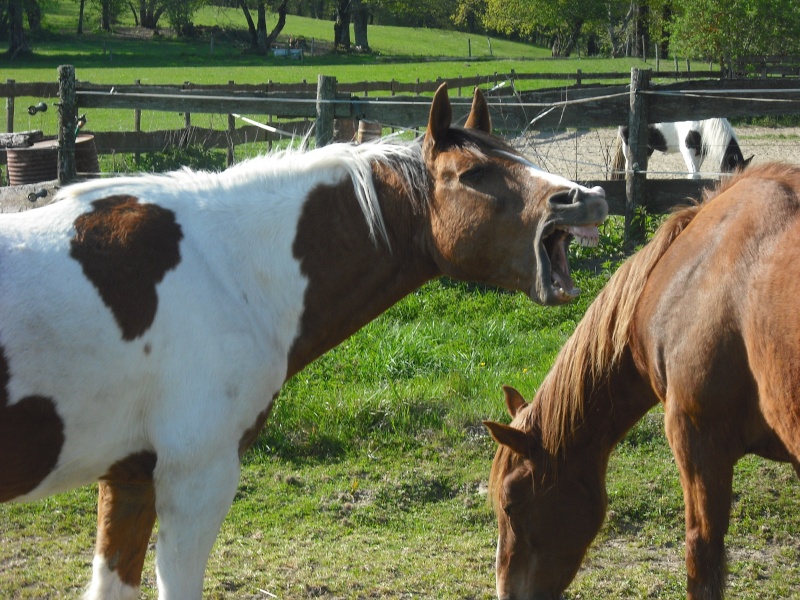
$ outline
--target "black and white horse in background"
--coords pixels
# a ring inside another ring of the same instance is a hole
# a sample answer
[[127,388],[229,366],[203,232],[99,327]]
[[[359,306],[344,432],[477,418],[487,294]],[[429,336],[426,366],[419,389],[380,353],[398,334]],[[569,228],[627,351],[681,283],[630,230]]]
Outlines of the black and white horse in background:
[[[648,125],[648,157],[656,150],[665,153],[681,152],[688,169],[690,179],[700,179],[700,166],[707,160],[719,173],[726,173],[745,168],[749,164],[753,157],[745,159],[740,148],[736,135],[729,121],[723,117],[703,120],[660,123]],[[628,154],[628,126],[621,126],[618,131],[616,150],[612,166],[612,179],[624,179],[624,171],[628,170],[627,158]]]

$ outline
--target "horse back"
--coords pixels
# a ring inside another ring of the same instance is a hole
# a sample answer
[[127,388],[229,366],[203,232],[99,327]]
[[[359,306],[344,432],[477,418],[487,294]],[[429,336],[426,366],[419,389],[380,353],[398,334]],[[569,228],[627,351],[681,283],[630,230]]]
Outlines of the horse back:
[[699,427],[725,421],[740,440],[742,453],[751,451],[788,461],[788,452],[800,461],[800,324],[795,316],[800,312],[800,267],[787,253],[800,244],[800,169],[775,164],[746,172],[723,186],[671,245],[651,273],[640,301],[635,324],[635,355],[667,408],[693,414]]

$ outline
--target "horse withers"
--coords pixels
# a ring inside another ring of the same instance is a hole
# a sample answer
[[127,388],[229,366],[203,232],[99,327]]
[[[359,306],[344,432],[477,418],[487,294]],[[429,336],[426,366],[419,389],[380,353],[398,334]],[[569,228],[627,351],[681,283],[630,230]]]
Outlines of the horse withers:
[[492,467],[490,486],[499,528],[496,569],[498,598],[556,600],[572,581],[607,512],[605,481],[609,457],[615,445],[645,413],[659,402],[663,405],[666,434],[679,470],[685,505],[687,597],[692,600],[722,599],[725,585],[725,536],[729,522],[734,464],[747,453],[792,464],[800,476],[800,295],[800,265],[791,255],[800,242],[800,168],[779,164],[754,166],[722,183],[704,202],[671,215],[643,249],[623,264],[598,296],[559,355],[530,405],[513,388],[504,389],[512,424],[485,423],[499,445]]
[[[748,166],[754,157],[745,158],[740,147],[734,129],[726,118],[712,118],[707,120],[657,123],[648,125],[647,153],[649,157],[656,151],[663,153],[681,153],[688,170],[688,179],[700,179],[700,167],[707,161],[719,173],[730,173]],[[611,179],[624,179],[624,171],[629,170],[628,126],[621,126],[618,131],[612,164]]]
[[0,218],[0,501],[30,501],[99,480],[97,540],[88,600],[138,598],[143,562],[156,516],[160,521],[156,553],[156,574],[160,600],[200,599],[207,557],[237,489],[241,457],[257,436],[284,381],[425,282],[442,275],[520,290],[544,305],[562,304],[578,293],[570,276],[566,247],[574,237],[594,241],[607,211],[604,193],[540,171],[501,140],[490,135],[491,121],[483,95],[476,91],[465,128],[451,126],[452,110],[445,85],[434,96],[424,139],[408,144],[331,145],[307,152],[289,152],[249,160],[218,174],[185,171],[82,183],[63,189],[54,205]]

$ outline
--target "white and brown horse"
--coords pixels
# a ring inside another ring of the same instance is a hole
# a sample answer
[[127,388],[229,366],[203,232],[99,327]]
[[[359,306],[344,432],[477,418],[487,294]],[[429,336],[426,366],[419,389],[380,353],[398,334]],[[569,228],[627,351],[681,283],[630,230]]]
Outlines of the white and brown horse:
[[[647,152],[649,157],[656,151],[664,153],[681,153],[688,170],[688,178],[697,180],[700,176],[700,168],[706,160],[718,173],[730,173],[748,166],[754,156],[744,159],[734,128],[726,118],[712,118],[704,120],[656,123],[648,126]],[[612,179],[624,179],[624,170],[628,170],[628,126],[619,127],[615,152],[612,162]]]
[[451,127],[452,109],[444,85],[435,95],[424,140],[408,144],[331,145],[311,151],[255,158],[218,174],[185,171],[84,183],[67,188],[53,205],[0,219],[0,501],[30,501],[99,480],[98,530],[92,581],[84,597],[107,600],[137,598],[143,562],[154,521],[159,518],[156,569],[160,600],[200,599],[207,557],[236,491],[242,455],[257,436],[284,381],[425,282],[442,275],[520,290],[542,304],[560,304],[575,296],[565,250],[573,236],[593,238],[607,211],[604,193],[542,172],[490,133],[490,119],[484,99],[477,91],[465,129]]
[[605,481],[610,454],[629,429],[654,405],[663,404],[666,434],[679,470],[685,504],[687,596],[690,600],[720,600],[725,588],[725,535],[729,524],[734,466],[746,453],[792,464],[800,476],[800,264],[793,256],[800,242],[800,168],[773,163],[748,168],[710,193],[706,202],[680,210],[663,224],[650,243],[620,267],[577,326],[530,405],[512,388],[505,388],[512,425],[486,422],[493,436],[500,444],[493,463],[490,486],[498,518],[497,590],[500,600],[557,600],[574,577],[589,546],[604,521],[607,505]]

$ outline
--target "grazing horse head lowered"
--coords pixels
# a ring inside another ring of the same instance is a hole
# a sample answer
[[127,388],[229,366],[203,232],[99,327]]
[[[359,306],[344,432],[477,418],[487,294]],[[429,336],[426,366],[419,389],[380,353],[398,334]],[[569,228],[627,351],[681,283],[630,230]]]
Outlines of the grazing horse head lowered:
[[543,172],[490,133],[491,122],[484,98],[477,90],[465,128],[451,126],[452,106],[443,85],[434,96],[425,138],[412,144],[335,144],[307,152],[289,152],[249,160],[218,174],[185,171],[83,183],[64,189],[53,205],[0,219],[0,501],[30,501],[99,480],[97,540],[88,600],[138,598],[144,559],[155,518],[159,519],[156,572],[160,600],[195,600],[201,598],[206,562],[222,521],[236,494],[242,455],[255,440],[284,381],[424,283],[441,275],[520,290],[538,303],[563,304],[575,295],[565,249],[574,236],[592,242],[607,211],[604,193]]

